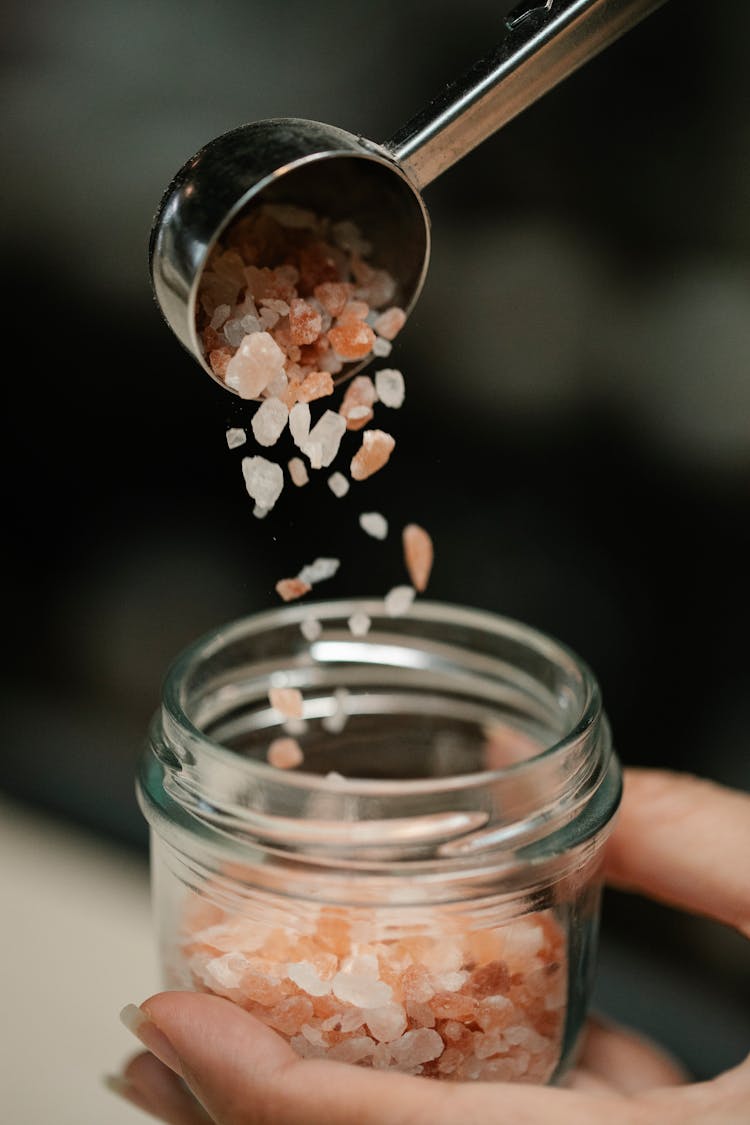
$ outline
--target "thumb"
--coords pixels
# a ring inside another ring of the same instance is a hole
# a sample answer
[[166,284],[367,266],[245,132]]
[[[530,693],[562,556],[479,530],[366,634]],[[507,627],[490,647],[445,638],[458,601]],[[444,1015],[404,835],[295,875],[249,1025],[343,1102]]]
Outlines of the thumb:
[[[567,1090],[494,1084],[456,1084],[368,1069],[323,1059],[300,1059],[282,1038],[232,1002],[206,994],[165,992],[146,1000],[141,1009],[173,1049],[172,1068],[177,1069],[200,1102],[219,1125],[391,1125],[429,1123],[433,1125],[455,1125],[456,1121],[522,1120],[530,1125],[554,1121],[560,1125],[599,1123],[610,1099]],[[606,1118],[612,1125],[625,1119],[618,1098]]]

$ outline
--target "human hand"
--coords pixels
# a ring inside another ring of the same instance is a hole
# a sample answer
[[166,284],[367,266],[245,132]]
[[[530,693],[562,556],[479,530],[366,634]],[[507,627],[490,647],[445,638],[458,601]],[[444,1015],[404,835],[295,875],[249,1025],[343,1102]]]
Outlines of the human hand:
[[[746,1125],[750,1118],[750,1057],[738,1067],[710,1081],[688,1085],[679,1067],[657,1048],[632,1033],[591,1020],[587,1027],[577,1066],[562,1089],[503,1083],[453,1083],[366,1069],[338,1062],[299,1058],[281,1037],[228,1000],[197,993],[165,992],[152,997],[138,1009],[130,1007],[128,1024],[149,1050],[133,1059],[113,1086],[134,1104],[170,1125],[412,1125],[486,1125],[494,1121],[564,1125],[635,1125],[692,1125]],[[750,882],[744,857],[750,856],[750,797],[695,778],[657,771],[627,770],[623,802],[606,855],[606,876],[609,883],[724,922],[750,936]]]

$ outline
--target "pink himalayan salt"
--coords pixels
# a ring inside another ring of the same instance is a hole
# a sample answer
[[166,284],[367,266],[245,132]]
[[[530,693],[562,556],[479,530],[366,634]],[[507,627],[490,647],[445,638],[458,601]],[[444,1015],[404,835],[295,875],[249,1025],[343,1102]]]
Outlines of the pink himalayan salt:
[[300,690],[293,688],[271,688],[268,693],[268,698],[271,706],[286,718],[301,719],[303,714],[303,700]]
[[347,430],[360,430],[373,416],[372,408],[377,400],[377,394],[374,383],[369,376],[363,375],[356,377],[349,383],[339,408],[339,412],[346,420]]
[[296,390],[297,401],[307,403],[331,395],[334,389],[333,379],[331,373],[318,371],[308,374]]
[[341,314],[352,293],[352,287],[348,283],[338,282],[324,282],[314,288],[314,295],[329,315],[336,317]]
[[342,360],[353,361],[363,358],[371,352],[375,339],[375,334],[367,323],[352,317],[340,322],[328,331],[328,340],[336,353]]
[[403,528],[402,538],[404,557],[406,566],[413,585],[419,593],[423,593],[427,587],[433,563],[434,553],[433,543],[430,536],[423,528],[416,524],[408,524]]
[[270,765],[282,769],[294,769],[304,761],[304,755],[296,739],[289,737],[281,737],[272,741],[267,752],[267,760]]
[[287,602],[298,598],[308,593],[311,589],[310,585],[295,577],[279,580],[275,586],[276,591],[283,601]]
[[313,1007],[311,1001],[306,996],[294,996],[283,1000],[268,1011],[262,1018],[267,1025],[284,1034],[291,1035],[299,1031],[300,1027],[311,1019],[313,1014]]
[[289,474],[293,482],[297,487],[301,487],[305,485],[309,482],[309,476],[306,467],[301,459],[296,457],[289,460],[288,465]]
[[395,1042],[390,1044],[393,1061],[399,1069],[413,1067],[430,1061],[439,1057],[444,1049],[444,1042],[436,1030],[424,1028],[418,1028],[407,1032]]
[[376,430],[366,430],[363,435],[363,444],[352,460],[350,470],[351,476],[354,480],[361,481],[368,478],[383,467],[388,461],[395,446],[395,439],[384,431]]
[[402,328],[406,320],[406,315],[403,309],[394,306],[386,310],[378,316],[374,322],[373,327],[376,333],[391,342]]
[[265,332],[256,332],[245,337],[234,355],[227,365],[225,375],[225,383],[237,392],[242,399],[256,399],[279,372],[283,370],[285,358],[284,354],[270,334]]
[[317,339],[321,332],[322,322],[320,313],[303,298],[293,298],[290,304],[289,315],[290,337],[293,344],[302,345],[311,343]]

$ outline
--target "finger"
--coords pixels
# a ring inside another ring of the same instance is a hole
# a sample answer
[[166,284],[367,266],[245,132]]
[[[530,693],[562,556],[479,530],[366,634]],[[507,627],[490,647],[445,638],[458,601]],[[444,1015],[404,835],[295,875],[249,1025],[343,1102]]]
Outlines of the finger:
[[605,868],[608,881],[623,889],[637,891],[676,906],[707,915],[734,926],[750,937],[750,867],[737,859],[750,855],[750,795],[736,792],[709,781],[682,774],[638,769],[626,771],[623,800],[613,834],[606,849]]
[[662,1048],[629,1029],[623,1028],[599,1017],[592,1017],[587,1026],[580,1054],[579,1065],[584,1074],[608,1084],[609,1088],[629,1095],[656,1088],[681,1085],[689,1081],[689,1076],[682,1066]]
[[505,1084],[449,1083],[366,1069],[337,1062],[298,1058],[283,1039],[231,1002],[201,993],[159,993],[142,1006],[173,1048],[186,1081],[218,1125],[354,1125],[456,1125],[485,1125],[492,1120],[561,1125],[601,1125],[603,1112],[609,1125],[632,1125],[629,1103],[619,1095],[589,1095],[567,1090]]
[[126,1098],[168,1125],[207,1125],[210,1119],[178,1077],[151,1054],[146,1052],[135,1056],[123,1071],[121,1091]]

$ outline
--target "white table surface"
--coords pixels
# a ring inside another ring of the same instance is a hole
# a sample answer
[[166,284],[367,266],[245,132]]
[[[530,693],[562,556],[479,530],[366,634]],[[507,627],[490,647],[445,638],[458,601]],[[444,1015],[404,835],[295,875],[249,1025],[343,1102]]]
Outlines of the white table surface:
[[118,1021],[118,1011],[127,1002],[139,1003],[159,987],[151,924],[147,865],[128,853],[75,829],[68,829],[0,799],[0,1047],[0,1117],[10,1125],[137,1125],[148,1118],[103,1087],[102,1075],[116,1072],[138,1045]]

